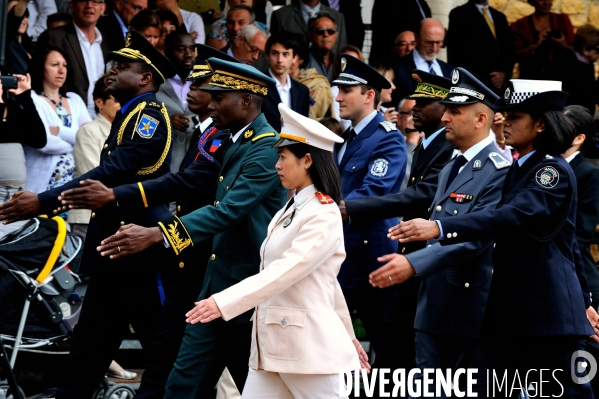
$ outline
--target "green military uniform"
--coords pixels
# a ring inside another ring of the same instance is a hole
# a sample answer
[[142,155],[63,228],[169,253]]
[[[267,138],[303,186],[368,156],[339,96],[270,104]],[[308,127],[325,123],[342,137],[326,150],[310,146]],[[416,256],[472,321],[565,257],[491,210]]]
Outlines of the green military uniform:
[[[259,272],[260,262],[260,248],[266,236],[268,224],[277,211],[285,204],[287,191],[281,186],[275,167],[278,157],[276,150],[271,147],[280,138],[261,113],[251,124],[238,134],[234,131],[235,142],[222,144],[218,152],[226,150],[219,175],[214,205],[204,207],[180,218],[175,216],[159,223],[164,235],[174,252],[178,256],[203,240],[213,237],[212,254],[209,259],[200,300],[225,289],[246,278]],[[181,349],[168,381],[165,398],[201,398],[209,396],[225,366],[229,369],[240,391],[245,383],[251,340],[250,312],[246,312],[226,324],[222,319],[206,324],[188,325]],[[274,81],[252,67],[211,58],[209,62],[215,73],[210,84],[201,88],[208,90],[245,90],[265,97],[269,85],[274,85]]]

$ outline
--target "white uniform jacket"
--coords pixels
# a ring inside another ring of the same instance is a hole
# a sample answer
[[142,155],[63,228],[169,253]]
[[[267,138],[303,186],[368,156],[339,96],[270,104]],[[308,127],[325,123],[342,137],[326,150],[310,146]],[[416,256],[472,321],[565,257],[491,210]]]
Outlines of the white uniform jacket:
[[[360,368],[357,353],[351,341],[355,337],[347,305],[336,277],[345,257],[342,222],[339,210],[335,203],[323,204],[317,196],[315,187],[309,186],[296,195],[293,205],[278,212],[268,226],[268,234],[261,248],[261,272],[213,296],[226,321],[254,307],[252,342],[249,366],[254,369],[261,369],[274,372],[304,374],[336,374],[343,369],[355,370]],[[292,217],[291,223],[285,222]]]

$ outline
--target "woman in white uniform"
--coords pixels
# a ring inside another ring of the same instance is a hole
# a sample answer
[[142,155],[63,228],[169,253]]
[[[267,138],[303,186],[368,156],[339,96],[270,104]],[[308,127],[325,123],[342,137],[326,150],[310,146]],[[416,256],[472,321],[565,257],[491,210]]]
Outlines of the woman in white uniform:
[[341,198],[340,179],[331,155],[334,144],[344,140],[319,123],[302,116],[279,103],[282,120],[281,138],[275,145],[280,156],[276,166],[283,186],[297,193],[274,217],[268,227],[268,234],[261,248],[261,272],[199,303],[186,315],[190,323],[209,322],[221,316],[226,321],[254,307],[252,342],[248,376],[242,398],[339,398],[339,371],[344,370],[369,369],[368,358],[355,337],[348,309],[336,277],[345,256],[341,216],[336,204]]

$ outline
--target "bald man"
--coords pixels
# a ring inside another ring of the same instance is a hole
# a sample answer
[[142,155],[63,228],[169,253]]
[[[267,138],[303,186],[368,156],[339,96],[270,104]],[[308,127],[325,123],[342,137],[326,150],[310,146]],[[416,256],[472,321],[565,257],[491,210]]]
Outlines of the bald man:
[[416,83],[411,77],[412,70],[416,69],[450,78],[453,67],[444,62],[436,58],[439,51],[444,44],[445,34],[445,29],[441,23],[436,19],[432,18],[426,18],[421,21],[419,29],[416,35],[416,45],[414,51],[400,58],[393,63],[393,67],[395,74],[394,82],[396,89],[392,95],[392,103],[395,107],[401,100],[414,91]]

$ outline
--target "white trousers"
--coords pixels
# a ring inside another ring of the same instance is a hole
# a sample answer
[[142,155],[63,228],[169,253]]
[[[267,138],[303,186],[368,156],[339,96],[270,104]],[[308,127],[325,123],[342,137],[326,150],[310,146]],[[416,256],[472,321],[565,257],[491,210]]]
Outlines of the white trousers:
[[347,396],[341,397],[339,390],[339,374],[303,374],[281,373],[272,372],[261,370],[255,370],[250,368],[242,395],[242,399],[330,399],[347,399]]

